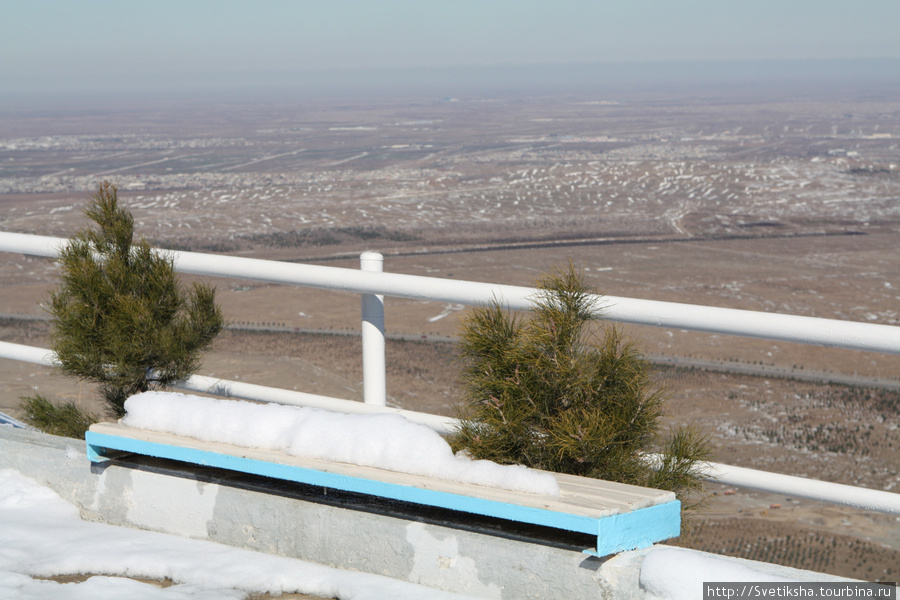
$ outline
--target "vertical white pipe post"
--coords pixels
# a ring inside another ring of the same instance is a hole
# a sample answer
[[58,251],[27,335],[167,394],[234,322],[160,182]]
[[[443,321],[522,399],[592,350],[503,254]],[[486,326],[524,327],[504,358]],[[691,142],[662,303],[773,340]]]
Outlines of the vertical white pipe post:
[[[383,295],[369,294],[361,294],[362,333],[363,385],[364,404],[386,406],[386,385],[384,299]],[[383,272],[383,255],[376,252],[364,252],[360,257],[361,271]]]

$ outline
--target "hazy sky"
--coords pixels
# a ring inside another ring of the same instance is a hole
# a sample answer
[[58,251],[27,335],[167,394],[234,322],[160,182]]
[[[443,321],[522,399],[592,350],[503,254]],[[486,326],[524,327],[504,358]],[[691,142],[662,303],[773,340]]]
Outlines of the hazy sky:
[[252,1],[202,0],[105,1],[101,0],[0,0],[0,93],[81,88],[103,81],[123,86],[173,86],[210,83],[271,82],[313,69],[326,73],[357,69],[411,68],[608,62],[613,61],[900,58],[900,0],[625,0],[256,0]]

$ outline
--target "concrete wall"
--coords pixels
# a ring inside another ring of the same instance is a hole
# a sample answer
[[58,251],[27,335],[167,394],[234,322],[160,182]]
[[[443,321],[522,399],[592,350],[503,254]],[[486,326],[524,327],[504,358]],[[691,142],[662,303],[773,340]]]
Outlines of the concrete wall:
[[[49,487],[79,508],[85,519],[197,538],[309,561],[334,567],[384,575],[441,589],[488,598],[520,599],[643,598],[639,583],[641,563],[648,550],[623,553],[603,560],[587,556],[572,541],[529,541],[529,533],[506,534],[491,529],[493,525],[449,519],[439,515],[404,512],[404,507],[326,493],[319,489],[190,466],[178,466],[142,458],[129,465],[92,466],[86,457],[84,442],[0,426],[0,468],[13,468]],[[809,581],[823,580],[816,575],[743,560],[761,570]]]

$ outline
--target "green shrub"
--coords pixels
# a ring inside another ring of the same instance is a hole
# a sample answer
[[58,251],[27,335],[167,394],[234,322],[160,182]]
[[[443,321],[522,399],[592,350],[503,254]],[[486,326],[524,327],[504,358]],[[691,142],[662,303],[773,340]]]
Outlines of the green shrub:
[[215,300],[215,289],[196,282],[189,291],[182,290],[171,256],[153,250],[144,238],[134,244],[133,217],[118,205],[116,186],[103,181],[84,213],[98,226],[79,231],[60,253],[61,276],[58,286],[50,295],[48,310],[53,317],[52,347],[66,375],[97,383],[110,416],[123,416],[125,400],[133,394],[168,385],[187,377],[199,368],[201,353],[209,348],[224,325],[223,315]]
[[67,402],[57,406],[44,396],[40,394],[32,396],[21,397],[20,407],[25,411],[24,420],[29,424],[49,434],[67,437],[84,439],[86,430],[98,420],[95,416],[81,409],[73,403]]
[[464,395],[460,425],[450,440],[455,450],[464,450],[474,458],[509,464],[522,464],[534,468],[674,491],[682,500],[703,489],[698,467],[710,455],[707,439],[693,426],[682,426],[662,437],[660,430],[666,393],[653,387],[650,365],[620,329],[607,325],[598,332],[588,327],[601,316],[595,306],[596,295],[573,266],[544,277],[537,286],[543,291],[529,316],[511,314],[497,301],[469,312],[462,323],[460,348]]

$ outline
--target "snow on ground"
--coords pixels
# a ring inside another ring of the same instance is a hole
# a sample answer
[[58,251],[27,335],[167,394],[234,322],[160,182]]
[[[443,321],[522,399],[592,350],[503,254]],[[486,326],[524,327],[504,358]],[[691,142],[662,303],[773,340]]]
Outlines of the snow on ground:
[[147,392],[130,397],[125,404],[127,415],[120,421],[123,425],[139,429],[168,433],[210,442],[220,442],[246,447],[280,451],[293,455],[373,467],[441,479],[546,495],[560,495],[558,484],[554,475],[517,465],[502,465],[484,460],[471,460],[454,455],[446,441],[436,431],[393,414],[345,414],[310,408],[214,399],[168,392]]
[[[235,548],[207,541],[82,521],[76,508],[51,491],[13,469],[0,470],[0,598],[28,600],[241,600],[253,594],[305,593],[343,600],[463,599],[468,597],[379,576],[339,570],[303,561]],[[80,583],[61,583],[43,578],[79,574],[95,575]],[[164,588],[128,578],[175,581],[174,585]]]
[[801,581],[764,572],[732,560],[674,548],[656,548],[647,554],[642,564],[640,578],[640,586],[645,591],[647,600],[696,600],[705,596],[703,589],[703,582],[754,582],[783,583]]

